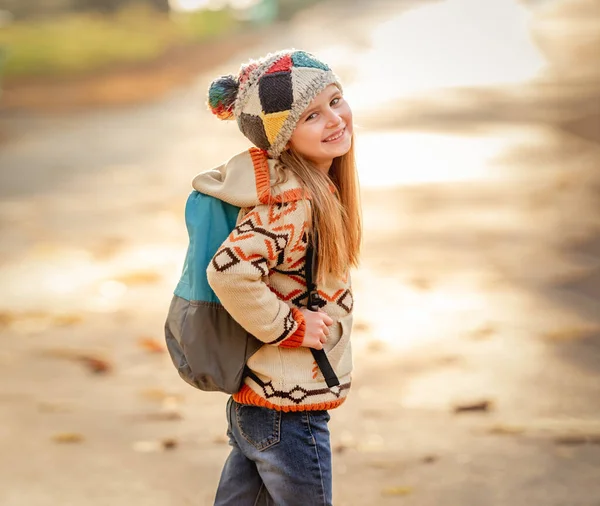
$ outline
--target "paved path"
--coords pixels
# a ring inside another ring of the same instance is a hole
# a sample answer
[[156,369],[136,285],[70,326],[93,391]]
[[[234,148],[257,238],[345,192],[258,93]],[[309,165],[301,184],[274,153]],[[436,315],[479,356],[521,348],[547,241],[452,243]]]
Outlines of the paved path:
[[[332,413],[336,505],[387,504],[469,506],[600,506],[600,179],[597,169],[600,158],[600,72],[593,62],[598,48],[600,3],[595,1],[497,1],[449,0],[445,2],[328,2],[309,9],[287,27],[273,29],[264,45],[240,49],[240,55],[156,104],[113,111],[96,111],[61,117],[0,117],[0,127],[9,134],[0,153],[0,228],[5,238],[0,246],[0,366],[0,504],[8,506],[209,504],[228,448],[224,442],[224,397],[195,392],[178,379],[166,355],[152,352],[154,339],[161,342],[163,317],[181,266],[185,244],[182,211],[191,176],[247,146],[233,125],[217,122],[201,107],[210,76],[236,69],[239,60],[285,46],[305,47],[322,55],[340,72],[355,111],[366,230],[363,266],[354,274],[356,304],[354,388],[344,407]],[[479,403],[488,409],[454,414],[456,405]],[[105,374],[89,372],[104,365],[111,367]]]

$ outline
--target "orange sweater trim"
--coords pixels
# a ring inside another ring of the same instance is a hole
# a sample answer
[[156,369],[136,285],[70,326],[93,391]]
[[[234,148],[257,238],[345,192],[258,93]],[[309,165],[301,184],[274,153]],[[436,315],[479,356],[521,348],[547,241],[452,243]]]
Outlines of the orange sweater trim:
[[281,203],[301,200],[304,198],[310,199],[310,196],[301,188],[290,189],[277,196],[273,196],[271,192],[270,181],[270,174],[267,156],[264,151],[253,146],[249,151],[252,161],[254,169],[257,195],[259,200],[262,204]]
[[295,348],[299,347],[302,343],[304,339],[306,327],[306,322],[302,313],[296,308],[291,308],[293,317],[298,324],[298,327],[294,333],[281,342],[280,342],[279,346],[286,348]]
[[247,385],[243,385],[239,392],[235,393],[232,397],[237,403],[258,406],[285,412],[311,411],[326,410],[337,408],[344,402],[346,398],[341,398],[334,401],[330,401],[312,404],[302,405],[281,406],[271,403],[257,394]]

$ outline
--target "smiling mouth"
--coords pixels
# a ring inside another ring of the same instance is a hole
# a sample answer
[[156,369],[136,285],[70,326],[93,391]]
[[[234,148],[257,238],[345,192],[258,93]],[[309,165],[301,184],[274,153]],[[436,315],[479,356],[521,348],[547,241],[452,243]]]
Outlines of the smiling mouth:
[[344,134],[346,130],[346,127],[343,128],[334,134],[330,136],[321,142],[330,142],[335,141],[341,138]]

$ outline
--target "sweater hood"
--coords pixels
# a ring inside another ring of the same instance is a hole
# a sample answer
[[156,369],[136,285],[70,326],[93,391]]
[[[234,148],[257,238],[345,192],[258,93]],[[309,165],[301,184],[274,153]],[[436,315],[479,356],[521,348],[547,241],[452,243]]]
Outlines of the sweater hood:
[[276,174],[274,169],[276,161],[268,158],[264,151],[253,147],[236,155],[225,163],[211,170],[198,174],[193,180],[192,185],[194,189],[200,192],[217,198],[238,207],[254,207],[261,204],[278,203],[300,200],[306,195],[301,187],[297,178],[291,171],[284,169],[287,180],[283,183],[278,184],[275,189],[270,186],[276,181]]

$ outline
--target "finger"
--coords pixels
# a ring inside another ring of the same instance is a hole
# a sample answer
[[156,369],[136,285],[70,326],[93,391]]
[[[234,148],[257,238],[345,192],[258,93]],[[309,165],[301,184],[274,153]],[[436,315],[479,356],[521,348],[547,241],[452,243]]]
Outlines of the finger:
[[314,349],[321,350],[323,347],[323,345],[320,341],[316,343],[315,342]]
[[323,323],[322,330],[322,331],[325,336],[329,336],[330,334],[329,328],[324,324]]
[[329,326],[333,325],[334,322],[332,318],[330,317],[325,313],[324,313],[323,317],[323,321]]

